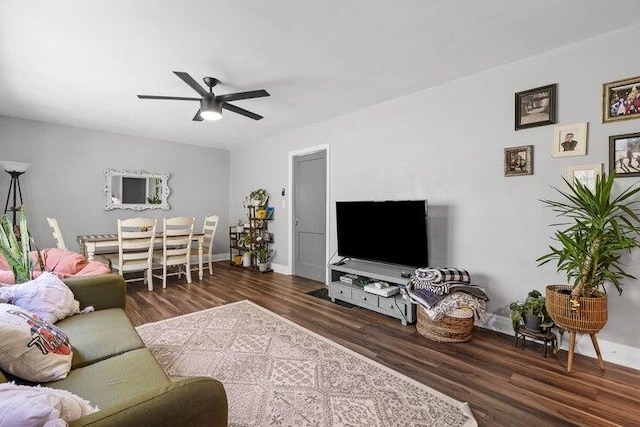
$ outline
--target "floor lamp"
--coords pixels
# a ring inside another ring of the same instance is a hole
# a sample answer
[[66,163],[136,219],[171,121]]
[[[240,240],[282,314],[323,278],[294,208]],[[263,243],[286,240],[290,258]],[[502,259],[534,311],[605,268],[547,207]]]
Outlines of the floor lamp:
[[[4,210],[5,215],[9,211],[13,212],[12,218],[14,227],[17,226],[17,213],[22,206],[23,202],[19,180],[19,176],[25,173],[30,164],[28,163],[9,161],[0,161],[0,165],[11,177],[9,189]],[[12,205],[9,209],[9,203],[12,198]],[[20,203],[18,206],[18,195]]]

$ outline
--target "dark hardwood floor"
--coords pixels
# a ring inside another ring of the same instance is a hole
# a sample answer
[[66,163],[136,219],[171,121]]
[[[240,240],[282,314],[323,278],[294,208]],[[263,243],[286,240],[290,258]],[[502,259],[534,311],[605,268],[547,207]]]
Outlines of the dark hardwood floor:
[[576,354],[573,373],[566,373],[567,355],[565,351],[543,358],[541,345],[529,341],[525,347],[514,348],[514,337],[475,327],[472,340],[466,343],[439,343],[428,340],[419,334],[413,325],[403,327],[398,320],[357,307],[348,308],[305,294],[309,291],[324,287],[322,283],[302,278],[274,273],[263,274],[230,266],[227,261],[214,264],[213,277],[206,270],[202,281],[195,280],[191,285],[174,277],[168,281],[167,288],[162,290],[160,281],[155,280],[153,292],[149,292],[141,282],[128,283],[127,312],[134,324],[138,325],[246,299],[250,300],[292,321],[454,398],[469,403],[480,426],[640,426],[640,371],[609,363],[603,373],[593,359]]

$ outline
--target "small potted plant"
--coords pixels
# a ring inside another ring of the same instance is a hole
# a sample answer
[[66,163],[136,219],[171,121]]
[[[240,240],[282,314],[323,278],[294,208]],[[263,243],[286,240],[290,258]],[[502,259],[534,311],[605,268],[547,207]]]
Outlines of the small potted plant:
[[252,206],[265,206],[267,202],[269,197],[267,192],[264,188],[260,188],[252,191],[245,199],[245,207]]
[[257,246],[254,252],[258,262],[259,271],[264,272],[268,270],[268,263],[272,254],[273,250],[268,248],[268,244],[262,244]]
[[551,327],[554,323],[547,311],[545,304],[545,299],[539,291],[534,289],[530,291],[524,301],[516,301],[511,303],[509,307],[511,310],[511,318],[514,331],[517,331],[520,324],[524,323],[526,329],[532,332],[539,332],[547,328]]
[[243,220],[238,220],[237,224],[235,228],[235,231],[238,233],[243,233],[244,231],[244,225],[242,221]]

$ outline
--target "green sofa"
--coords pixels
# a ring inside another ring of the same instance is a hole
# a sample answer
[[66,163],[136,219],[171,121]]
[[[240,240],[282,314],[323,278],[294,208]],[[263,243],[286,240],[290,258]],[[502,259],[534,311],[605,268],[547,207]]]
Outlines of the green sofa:
[[[99,411],[71,422],[69,426],[132,426],[151,425],[155,427],[183,425],[196,426],[227,426],[228,407],[225,390],[220,382],[208,377],[194,377],[173,382],[168,378],[150,350],[146,348],[124,311],[126,292],[125,284],[121,276],[114,274],[99,275],[64,279],[82,308],[93,305],[95,312],[68,317],[55,324],[69,336],[73,351],[72,369],[66,379],[40,384],[47,387],[67,390],[89,401],[99,407]],[[8,381],[8,376],[0,372],[0,382]]]

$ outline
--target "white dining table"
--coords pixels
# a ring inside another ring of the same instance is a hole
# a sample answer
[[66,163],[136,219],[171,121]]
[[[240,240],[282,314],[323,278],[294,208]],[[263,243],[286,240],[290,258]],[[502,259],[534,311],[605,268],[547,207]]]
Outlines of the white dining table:
[[[77,235],[77,241],[80,246],[80,251],[83,252],[87,259],[90,261],[94,260],[96,253],[112,253],[118,250],[118,234],[97,234],[95,235]],[[199,279],[203,280],[203,246],[205,234],[203,233],[193,233],[192,240],[198,242],[198,265]],[[107,252],[96,252],[104,249],[111,249]]]

